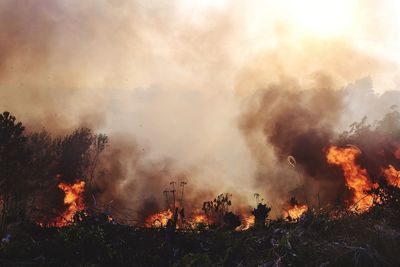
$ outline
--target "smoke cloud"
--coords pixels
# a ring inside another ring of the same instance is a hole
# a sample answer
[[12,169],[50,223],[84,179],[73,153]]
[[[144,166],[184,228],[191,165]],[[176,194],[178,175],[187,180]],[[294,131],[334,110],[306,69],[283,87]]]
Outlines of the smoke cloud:
[[[330,203],[337,193],[325,189],[339,186],[332,172],[327,173],[321,150],[352,123],[367,115],[370,120],[380,119],[399,100],[397,69],[399,59],[395,57],[399,42],[392,36],[399,36],[400,27],[385,27],[395,23],[395,1],[385,1],[378,9],[374,3],[353,1],[349,25],[335,35],[319,35],[305,24],[288,1],[200,1],[146,1],[111,0],[93,1],[34,0],[15,1],[7,0],[0,2],[0,108],[11,112],[33,132],[44,128],[56,135],[62,135],[74,128],[84,126],[109,135],[111,142],[102,158],[96,183],[98,200],[104,203],[111,202],[120,209],[134,209],[136,219],[143,219],[145,211],[152,212],[165,206],[162,193],[172,180],[188,180],[188,205],[197,206],[219,193],[232,192],[234,204],[246,206],[252,203],[253,192],[259,193],[278,210],[293,192],[301,196],[304,187],[311,188],[307,195],[321,194]],[[306,4],[301,11],[309,17],[320,17],[325,11]],[[291,154],[299,163],[295,170],[285,160]],[[386,19],[375,14],[391,10]]]

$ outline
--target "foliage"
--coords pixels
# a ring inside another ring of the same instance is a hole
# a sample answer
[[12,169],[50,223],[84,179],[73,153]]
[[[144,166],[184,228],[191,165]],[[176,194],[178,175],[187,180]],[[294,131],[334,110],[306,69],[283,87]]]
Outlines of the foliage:
[[[224,223],[225,227],[207,227],[192,229],[184,228],[168,233],[168,229],[151,229],[119,224],[109,218],[108,214],[90,209],[76,213],[73,222],[63,228],[45,227],[30,223],[39,212],[34,206],[44,206],[40,201],[50,202],[54,196],[49,195],[56,188],[57,180],[53,177],[59,174],[65,181],[85,178],[89,185],[101,153],[108,143],[107,136],[94,134],[88,129],[78,129],[64,137],[53,138],[47,131],[26,134],[23,126],[10,114],[6,112],[0,115],[0,165],[1,231],[7,226],[7,232],[0,244],[0,266],[206,266],[400,266],[400,241],[400,189],[386,184],[384,179],[378,179],[379,187],[368,192],[375,198],[375,205],[365,213],[358,214],[337,208],[314,209],[310,207],[307,213],[298,220],[290,221],[279,218],[264,224],[272,208],[260,202],[252,212],[255,217],[255,227],[242,231],[233,231],[240,223],[239,217],[230,211],[231,195],[223,194],[203,204],[203,211],[216,224]],[[399,131],[390,132],[393,127],[400,129],[400,114],[393,112],[373,127],[364,122],[353,125],[351,131],[342,136],[344,144],[359,135],[367,140],[373,130],[396,138]],[[290,205],[298,205],[297,201],[292,197]]]
[[254,210],[253,208],[252,214],[254,215],[255,219],[255,226],[258,227],[263,227],[268,216],[270,211],[271,211],[271,207],[268,207],[266,204],[258,203],[257,207]]
[[25,129],[20,122],[17,122],[15,117],[8,112],[4,112],[3,114],[0,114],[0,195],[1,203],[0,232],[2,232],[8,223],[15,221],[18,216],[23,217],[27,200],[26,195],[27,190],[24,187],[28,172],[28,170],[24,167],[29,164],[29,154],[26,148],[27,139],[23,134]]
[[313,211],[313,216],[307,216],[293,224],[285,220],[272,220],[265,228],[252,228],[245,231],[233,232],[223,228],[198,231],[177,231],[171,246],[167,246],[164,229],[154,229],[138,228],[122,225],[108,220],[105,214],[88,211],[77,214],[76,223],[62,228],[43,228],[36,226],[27,226],[20,230],[21,235],[12,237],[10,242],[0,245],[0,265],[81,266],[237,266],[399,266],[400,262],[398,255],[400,248],[398,240],[400,233],[398,218],[389,214],[399,212],[388,206],[377,206],[372,210],[362,215],[344,212],[336,218],[332,218],[329,211],[321,210]]
[[232,203],[230,199],[232,195],[227,193],[223,194],[221,194],[216,197],[218,198],[212,199],[214,200],[204,202],[203,205],[202,209],[205,213],[210,220],[210,216],[213,223],[214,224],[220,224],[223,222],[223,218],[224,216],[228,211]]
[[232,212],[228,212],[223,216],[224,224],[225,228],[229,230],[233,230],[239,226],[241,225],[241,221],[239,216],[236,215]]
[[72,183],[78,180],[86,180],[87,188],[86,192],[90,195],[91,184],[100,154],[105,148],[108,142],[107,136],[100,134],[93,134],[90,129],[84,128],[78,129],[63,137],[54,137],[46,131],[29,133],[25,133],[25,129],[21,122],[17,122],[16,118],[8,112],[4,112],[0,117],[0,233],[3,233],[10,224],[17,224],[27,220],[39,221],[41,217],[52,215],[53,209],[63,209],[63,206],[54,206],[54,203],[62,203],[63,192],[57,189],[57,185],[60,181],[55,178],[60,177],[62,182]]

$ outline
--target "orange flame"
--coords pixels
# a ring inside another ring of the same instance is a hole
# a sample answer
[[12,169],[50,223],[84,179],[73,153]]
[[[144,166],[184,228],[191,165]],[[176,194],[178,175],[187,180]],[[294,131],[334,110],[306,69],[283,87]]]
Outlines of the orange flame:
[[168,209],[167,211],[163,211],[149,216],[146,220],[146,227],[151,227],[160,228],[166,226],[169,219],[171,219],[173,215],[172,211]]
[[189,219],[187,223],[190,228],[194,229],[198,228],[200,224],[202,224],[206,226],[208,225],[208,218],[203,214],[195,214]]
[[67,207],[63,214],[56,220],[55,224],[58,228],[64,226],[69,222],[73,220],[73,217],[76,212],[84,209],[85,207],[83,197],[85,182],[83,181],[79,181],[74,184],[70,185],[65,183],[60,182],[58,186],[61,190],[63,190],[65,195],[64,198],[64,203]]
[[198,224],[202,223],[207,224],[207,217],[203,214],[198,214],[200,215],[195,215],[192,220],[193,223]]
[[304,204],[305,205],[297,204],[293,206],[292,206],[285,212],[285,216],[286,218],[289,217],[295,220],[300,218],[306,211],[307,213],[308,207],[308,206]]
[[397,170],[393,165],[389,165],[386,169],[383,170],[383,172],[386,178],[388,184],[396,187],[400,187],[400,171]]
[[373,197],[364,193],[367,191],[377,187],[377,184],[373,184],[369,179],[367,171],[359,166],[355,162],[356,158],[361,154],[360,150],[354,147],[339,148],[335,146],[331,146],[326,154],[327,160],[329,164],[337,165],[341,167],[344,173],[345,178],[346,186],[351,189],[353,193],[353,197],[351,201],[351,205],[355,204],[352,210],[362,212],[368,210],[372,206],[373,202]]
[[246,230],[253,226],[254,226],[255,220],[255,219],[254,215],[242,215],[242,223],[241,230]]

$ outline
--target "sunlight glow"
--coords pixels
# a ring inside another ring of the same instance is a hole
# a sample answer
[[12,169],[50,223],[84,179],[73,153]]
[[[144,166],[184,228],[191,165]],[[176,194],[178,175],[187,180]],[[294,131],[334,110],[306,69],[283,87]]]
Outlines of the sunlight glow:
[[289,10],[289,16],[291,20],[291,23],[301,31],[320,36],[327,36],[327,37],[346,34],[352,27],[355,9],[355,2],[351,0],[304,0],[302,1],[295,0],[290,1]]

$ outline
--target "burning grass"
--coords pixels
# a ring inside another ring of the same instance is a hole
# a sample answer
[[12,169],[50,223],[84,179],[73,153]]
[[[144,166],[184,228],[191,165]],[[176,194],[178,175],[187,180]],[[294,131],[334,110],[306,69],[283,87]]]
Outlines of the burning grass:
[[284,212],[284,214],[286,218],[290,218],[294,220],[296,220],[298,219],[307,212],[308,208],[308,206],[304,204],[304,205],[295,204],[295,205],[289,207],[287,211]]

